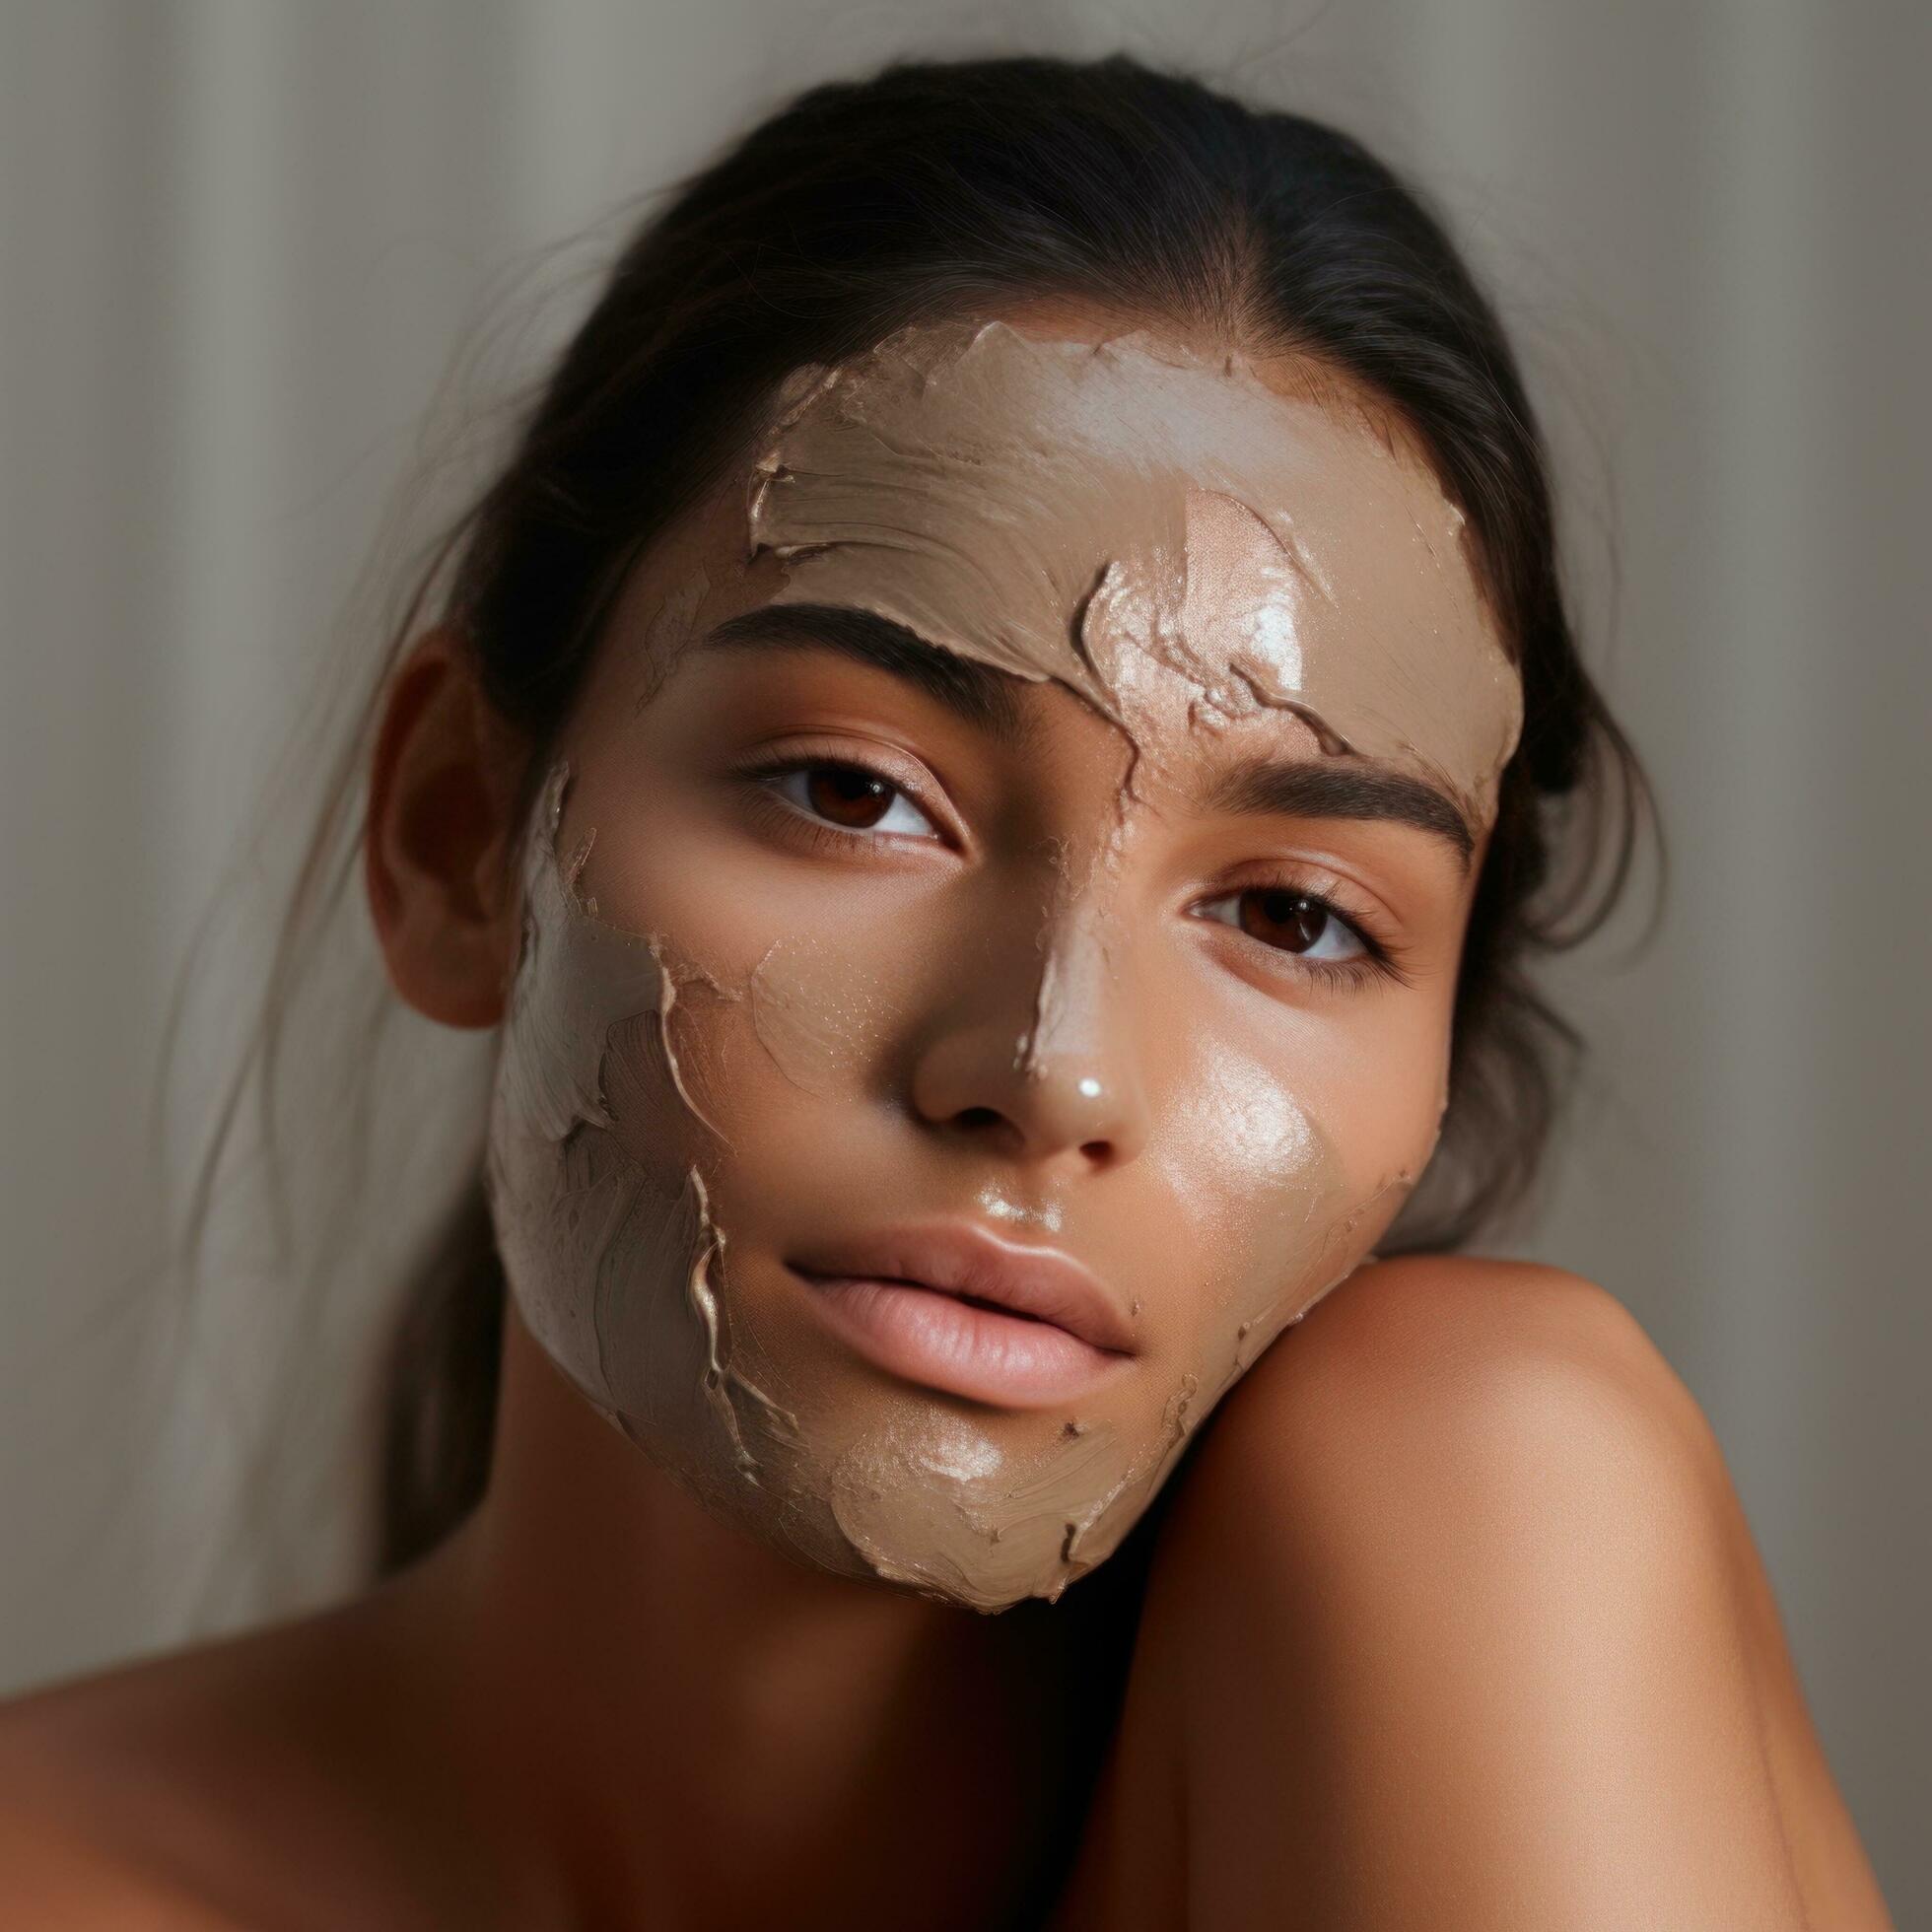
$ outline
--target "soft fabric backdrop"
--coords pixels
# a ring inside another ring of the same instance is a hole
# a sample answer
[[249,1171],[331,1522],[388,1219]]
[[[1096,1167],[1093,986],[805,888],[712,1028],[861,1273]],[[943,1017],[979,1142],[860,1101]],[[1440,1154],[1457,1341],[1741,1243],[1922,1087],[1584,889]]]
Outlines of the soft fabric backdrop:
[[[457,338],[539,283],[565,293],[520,351],[552,341],[583,261],[537,253],[696,161],[751,113],[809,82],[904,51],[1136,49],[1354,128],[1439,196],[1514,322],[1556,445],[1589,646],[1659,782],[1677,863],[1668,923],[1635,964],[1611,939],[1561,976],[1600,1053],[1549,1208],[1514,1246],[1595,1276],[1634,1308],[1713,1417],[1770,1566],[1827,1744],[1901,1923],[1932,1923],[1926,1845],[1932,1334],[1927,1325],[1928,647],[1925,10],[1831,0],[1600,6],[1506,0],[953,7],[727,0],[691,4],[10,3],[0,10],[0,795],[1,1087],[0,1684],[24,1686],[320,1601],[347,1585],[359,1518],[338,1460],[371,1426],[347,1393],[385,1304],[388,1225],[423,1180],[387,1154],[326,1223],[337,1276],[319,1296],[239,1236],[194,1301],[164,1267],[163,1176],[178,1173],[261,964],[259,921],[222,915],[197,958],[180,1042],[186,1101],[149,1120],[156,1057],[182,955],[224,876],[244,900],[286,869],[341,659],[373,648],[347,602]],[[310,1451],[308,1476],[252,1487],[242,1444],[261,1431]],[[288,1098],[318,1132],[347,1047]],[[306,1180],[336,1156],[296,1138],[289,1157]],[[384,1052],[436,1062],[440,1047],[405,1033]],[[407,1138],[435,1141],[433,1104]]]

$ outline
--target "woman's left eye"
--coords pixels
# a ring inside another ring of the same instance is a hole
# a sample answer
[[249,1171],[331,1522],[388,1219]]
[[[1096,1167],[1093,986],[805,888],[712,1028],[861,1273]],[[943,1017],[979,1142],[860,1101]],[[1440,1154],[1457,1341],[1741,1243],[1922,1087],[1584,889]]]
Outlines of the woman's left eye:
[[1270,945],[1303,958],[1329,964],[1366,957],[1371,950],[1361,934],[1325,899],[1287,887],[1270,886],[1241,890],[1200,908],[1203,915],[1229,924]]
[[940,836],[932,823],[902,789],[878,774],[858,765],[821,761],[787,770],[769,781],[773,790],[800,812],[846,831]]

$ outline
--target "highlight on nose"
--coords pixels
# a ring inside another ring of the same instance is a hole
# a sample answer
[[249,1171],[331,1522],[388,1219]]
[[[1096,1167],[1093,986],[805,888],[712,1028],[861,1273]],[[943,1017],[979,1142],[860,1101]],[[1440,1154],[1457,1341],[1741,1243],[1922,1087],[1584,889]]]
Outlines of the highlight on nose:
[[922,1051],[913,1072],[912,1101],[920,1117],[931,1125],[989,1139],[1009,1155],[1038,1161],[1077,1149],[1094,1165],[1116,1165],[1137,1155],[1146,1138],[1145,1106],[1130,1050],[1123,1045],[1112,1051],[1036,1042],[1010,1024],[987,1019],[943,1031]]

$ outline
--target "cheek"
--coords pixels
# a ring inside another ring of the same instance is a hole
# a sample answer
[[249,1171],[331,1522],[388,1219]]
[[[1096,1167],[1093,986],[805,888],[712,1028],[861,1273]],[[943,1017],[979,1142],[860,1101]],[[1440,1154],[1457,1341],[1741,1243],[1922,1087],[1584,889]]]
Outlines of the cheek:
[[822,1220],[827,1203],[850,1199],[856,1184],[890,1173],[889,1156],[908,1152],[902,1118],[904,1077],[933,1013],[943,1012],[986,944],[968,907],[904,875],[863,879],[848,867],[835,884],[794,862],[775,864],[740,840],[716,839],[701,863],[686,842],[673,864],[644,851],[602,885],[605,909],[622,926],[653,932],[667,987],[659,1040],[652,1023],[632,1023],[613,1038],[611,1106],[623,1142],[639,1160],[701,1166],[721,1220],[745,1248],[779,1248]]
[[1401,1171],[1416,1178],[1431,1153],[1446,1096],[1450,1024],[1449,1002],[1414,990],[1392,989],[1387,996],[1370,996],[1338,1034],[1332,1052],[1308,1078],[1309,1104],[1319,1110],[1348,1173],[1351,1192],[1376,1186]]
[[1342,995],[1335,1004],[1293,1012],[1237,1013],[1192,1030],[1148,1156],[1169,1211],[1186,1229],[1183,1245],[1198,1262],[1174,1320],[1194,1323],[1206,1353],[1231,1328],[1241,1363],[1360,1261],[1413,1187],[1432,1147],[1441,1105],[1446,1030],[1427,1002],[1414,993]]

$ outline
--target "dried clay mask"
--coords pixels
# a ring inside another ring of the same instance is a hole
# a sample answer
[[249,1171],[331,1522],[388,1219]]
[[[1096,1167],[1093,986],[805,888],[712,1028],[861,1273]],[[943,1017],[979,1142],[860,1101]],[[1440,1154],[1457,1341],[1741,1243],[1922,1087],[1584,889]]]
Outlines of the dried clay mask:
[[[1009,1165],[948,1198],[1024,1242],[1050,1236],[1093,1267],[1137,1346],[1090,1398],[1027,1408],[977,1402],[852,1362],[811,1317],[738,1144],[774,1080],[798,1108],[797,1159],[818,1163],[815,1213],[902,1219],[935,1207],[935,1195],[900,1202],[891,1173],[836,1166],[841,1120],[874,1108],[881,1075],[950,987],[1000,971],[1006,928],[776,932],[751,960],[724,961],[622,904],[600,878],[595,822],[560,841],[572,776],[560,762],[535,810],[524,852],[524,939],[493,1095],[488,1167],[495,1223],[518,1307],[534,1337],[593,1407],[714,1509],[804,1561],[989,1611],[1060,1591],[1112,1552],[1160,1487],[1198,1424],[1270,1342],[1360,1264],[1432,1154],[1446,1096],[1446,1022],[1392,1130],[1366,1148],[1331,1073],[1303,1077],[1296,1025],[1223,971],[1142,1026],[1153,1101],[1131,1182],[1144,1220],[1126,1230],[1072,1183],[1031,1190]],[[849,605],[911,629],[937,651],[1073,691],[1124,746],[1123,782],[1083,836],[1062,838],[1027,918],[1031,999],[1009,1033],[1014,1077],[1046,1082],[1094,1047],[1109,1005],[1149,983],[1136,857],[1159,831],[1167,779],[1202,747],[1270,738],[1336,769],[1373,761],[1437,788],[1480,834],[1521,726],[1520,686],[1477,588],[1460,517],[1416,453],[1349,402],[1276,390],[1249,363],[1136,334],[1090,344],[1031,338],[1000,322],[922,325],[838,368],[800,370],[785,386],[744,482],[742,573],[699,573],[656,603],[633,685],[650,706],[721,609]]]

